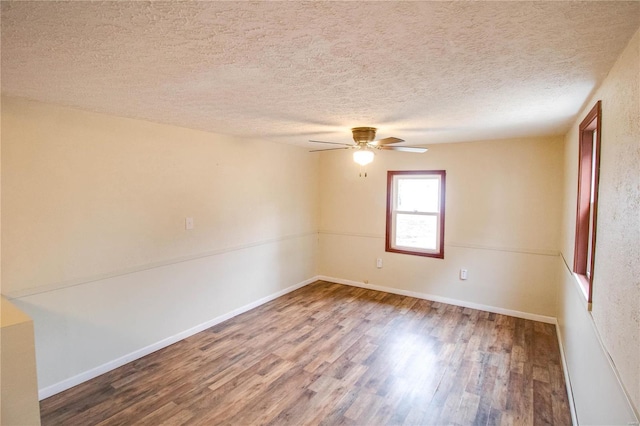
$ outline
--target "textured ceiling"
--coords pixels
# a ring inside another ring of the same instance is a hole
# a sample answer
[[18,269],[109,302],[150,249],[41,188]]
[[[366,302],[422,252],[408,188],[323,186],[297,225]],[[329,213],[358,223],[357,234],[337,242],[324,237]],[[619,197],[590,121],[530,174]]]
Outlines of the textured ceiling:
[[640,24],[640,2],[191,2],[56,2],[2,1],[2,91],[6,94],[72,106],[94,111],[234,135],[305,145],[309,138],[348,142],[352,126],[378,126],[378,137],[397,136],[417,145],[435,143],[564,133],[593,89],[603,78]]

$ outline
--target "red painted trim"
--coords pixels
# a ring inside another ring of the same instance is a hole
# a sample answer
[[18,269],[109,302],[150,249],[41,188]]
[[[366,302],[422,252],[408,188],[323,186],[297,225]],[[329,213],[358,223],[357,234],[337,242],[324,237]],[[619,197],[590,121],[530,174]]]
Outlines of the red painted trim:
[[446,188],[446,173],[445,169],[440,171],[441,180],[440,197],[441,195],[440,204],[440,211],[441,215],[440,228],[440,251],[441,258],[444,258],[444,249],[445,227],[445,210]]
[[[410,171],[387,171],[387,198],[386,221],[385,244],[385,251],[389,252],[444,259],[444,242],[445,220],[446,179],[446,170],[438,170],[420,171],[412,170]],[[391,242],[392,227],[393,185],[393,178],[397,175],[436,175],[440,177],[440,218],[439,241],[439,248],[437,253],[428,253],[417,251],[405,250],[401,250],[393,248]]]
[[[579,277],[581,282],[586,285],[587,301],[592,302],[596,241],[597,215],[601,138],[602,124],[601,101],[598,101],[579,125],[578,188],[577,192],[576,227],[573,270]],[[592,212],[590,207],[592,164],[595,170],[593,170],[594,199]],[[591,256],[589,268],[587,266],[589,243],[588,238],[591,230]],[[595,161],[594,159],[593,134],[596,130],[595,151]],[[592,216],[592,225],[589,229],[589,215]],[[586,276],[586,269],[590,269],[590,276]]]
[[392,196],[393,180],[393,176],[395,172],[391,171],[387,171],[387,196],[386,219],[385,244],[385,251],[389,252],[393,250],[391,246],[391,238],[392,216],[392,202],[393,204]]
[[598,111],[596,121],[596,127],[597,131],[596,138],[595,157],[594,186],[594,192],[593,213],[592,211],[593,218],[592,239],[591,244],[592,250],[590,270],[591,271],[589,279],[589,293],[588,302],[591,303],[593,294],[593,283],[595,259],[596,247],[597,221],[599,186],[600,157],[602,130],[602,124],[601,101],[598,101],[596,105]]

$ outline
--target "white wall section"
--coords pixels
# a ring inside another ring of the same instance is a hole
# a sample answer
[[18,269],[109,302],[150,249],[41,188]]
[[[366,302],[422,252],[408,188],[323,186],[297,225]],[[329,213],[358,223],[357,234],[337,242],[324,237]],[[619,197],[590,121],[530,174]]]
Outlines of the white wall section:
[[[574,284],[568,268],[564,264],[561,275],[558,319],[568,362],[580,424],[624,424],[636,422],[640,405],[640,264],[640,157],[640,30],[635,35],[612,69],[602,85],[585,105],[565,139],[564,192],[562,254],[568,264],[572,266],[574,249],[578,151],[578,124],[597,100],[602,100],[602,129],[599,198],[593,291],[592,313],[586,312],[586,299],[572,288]],[[617,393],[610,383],[617,381],[615,368],[619,374],[620,382]],[[626,389],[630,401],[620,389]]]
[[[297,285],[316,275],[317,241],[317,157],[298,147],[239,139],[165,125],[103,115],[13,98],[3,98],[2,125],[2,225],[2,291],[34,319],[39,386],[43,390],[233,311]],[[185,230],[185,217],[194,217],[195,229]]]
[[[362,179],[348,152],[334,151],[324,154],[321,161],[320,274],[402,290],[465,301],[497,308],[555,317],[556,309],[556,270],[561,188],[556,184],[562,179],[562,141],[559,137],[433,145],[425,155],[382,151],[367,168],[368,177]],[[387,170],[441,170],[447,170],[446,188],[445,259],[438,259],[384,252]],[[468,268],[469,280],[461,281],[458,274],[461,268]],[[374,260],[379,257],[384,259],[384,267],[377,270]]]
[[561,302],[558,313],[560,339],[563,346],[578,421],[580,425],[628,425],[637,422],[631,405],[618,378],[611,359],[603,346],[592,318],[587,308],[586,299],[566,264],[560,258],[559,265],[561,280],[559,297]]

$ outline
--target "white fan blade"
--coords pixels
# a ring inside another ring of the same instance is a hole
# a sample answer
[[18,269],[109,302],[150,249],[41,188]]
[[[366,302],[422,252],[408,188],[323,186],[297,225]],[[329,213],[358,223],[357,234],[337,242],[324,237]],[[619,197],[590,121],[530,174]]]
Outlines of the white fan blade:
[[372,144],[377,146],[381,146],[403,142],[404,142],[404,140],[397,138],[393,137],[390,137],[382,139],[375,141],[373,141]]
[[422,153],[423,153],[429,150],[427,148],[411,147],[388,146],[387,146],[382,146],[384,147],[380,147],[380,149],[387,150],[391,150],[407,152]]
[[347,146],[349,147],[353,146],[353,144],[339,143],[323,141],[313,140],[309,140],[309,142],[316,143],[330,144],[337,145]]

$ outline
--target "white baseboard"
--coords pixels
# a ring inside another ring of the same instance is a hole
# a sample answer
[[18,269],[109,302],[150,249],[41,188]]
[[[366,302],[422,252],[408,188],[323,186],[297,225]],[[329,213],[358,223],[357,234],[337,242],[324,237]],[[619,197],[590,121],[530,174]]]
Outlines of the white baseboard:
[[492,306],[479,304],[462,300],[455,299],[434,295],[375,285],[332,277],[320,276],[317,279],[330,282],[369,289],[427,300],[458,306],[485,311],[505,315],[552,324],[556,324],[556,318],[542,315],[501,308]]
[[282,296],[316,281],[321,278],[315,276],[277,292],[236,309],[232,311],[217,317],[169,337],[101,365],[52,385],[38,390],[39,401],[66,390],[131,362],[200,332]]
[[567,362],[566,360],[561,332],[558,322],[556,321],[555,325],[558,342],[559,346],[562,365],[565,382],[570,410],[572,425],[578,426],[577,414],[574,400]]

